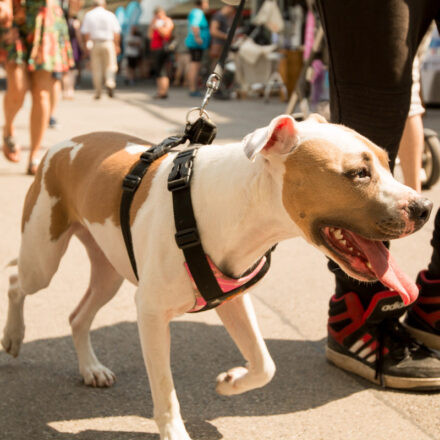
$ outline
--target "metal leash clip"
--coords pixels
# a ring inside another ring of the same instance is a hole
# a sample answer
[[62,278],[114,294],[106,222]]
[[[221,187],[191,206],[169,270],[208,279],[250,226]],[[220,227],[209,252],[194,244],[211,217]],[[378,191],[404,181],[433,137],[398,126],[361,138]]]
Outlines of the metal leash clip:
[[[211,144],[215,137],[217,133],[217,128],[214,122],[211,120],[207,111],[200,107],[196,107],[189,110],[186,116],[186,120],[185,135],[191,144]],[[190,119],[190,115],[196,111],[199,112],[199,117],[192,123]]]
[[202,116],[203,112],[205,109],[212,95],[219,89],[221,81],[221,77],[215,72],[209,76],[209,77],[206,83],[207,91],[206,89],[205,95],[203,99],[202,104],[200,108],[200,116]]

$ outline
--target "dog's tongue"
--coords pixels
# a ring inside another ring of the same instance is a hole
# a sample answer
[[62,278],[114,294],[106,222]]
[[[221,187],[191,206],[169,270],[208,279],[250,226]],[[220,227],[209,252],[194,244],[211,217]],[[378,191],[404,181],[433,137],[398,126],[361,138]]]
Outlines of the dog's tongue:
[[380,281],[389,288],[399,293],[405,305],[413,303],[418,298],[418,289],[416,285],[397,265],[395,260],[382,242],[369,240],[351,232],[350,236],[359,248],[363,251],[371,265],[375,274]]

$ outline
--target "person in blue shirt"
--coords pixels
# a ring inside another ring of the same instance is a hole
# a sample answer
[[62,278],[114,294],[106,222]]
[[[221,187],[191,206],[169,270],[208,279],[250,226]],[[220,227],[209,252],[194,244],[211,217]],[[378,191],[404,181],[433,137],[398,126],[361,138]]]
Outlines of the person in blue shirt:
[[209,2],[206,0],[197,0],[195,8],[191,10],[188,16],[188,32],[185,43],[190,52],[191,60],[188,71],[189,95],[196,97],[201,96],[201,94],[197,87],[198,83],[198,79],[203,53],[209,46],[210,42],[210,38],[209,25],[206,17],[204,11],[208,10],[209,6]]

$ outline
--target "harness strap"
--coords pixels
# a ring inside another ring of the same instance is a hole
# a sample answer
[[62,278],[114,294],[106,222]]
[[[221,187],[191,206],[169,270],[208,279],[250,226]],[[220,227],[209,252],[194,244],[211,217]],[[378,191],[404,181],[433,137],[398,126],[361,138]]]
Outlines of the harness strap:
[[140,184],[150,165],[157,159],[168,153],[174,147],[185,142],[188,138],[185,136],[172,136],[167,138],[157,145],[150,148],[141,154],[140,159],[132,168],[123,180],[122,189],[123,189],[120,207],[120,218],[121,228],[127,251],[136,279],[139,279],[138,274],[136,260],[134,254],[130,223],[130,209],[135,194]]
[[203,247],[201,243],[196,221],[194,214],[190,190],[190,181],[192,173],[193,161],[198,149],[192,148],[179,153],[174,160],[174,166],[168,178],[168,189],[172,192],[175,224],[176,228],[175,238],[177,246],[183,251],[185,258],[196,285],[199,291],[207,302],[213,302],[224,295],[207,261]]
[[225,293],[221,288],[210,266],[201,242],[193,209],[190,186],[194,158],[198,150],[194,148],[180,152],[175,158],[173,167],[168,178],[168,189],[172,192],[174,216],[176,231],[175,236],[176,244],[183,252],[188,268],[200,294],[207,304],[197,312],[204,311],[216,307],[226,300],[240,293],[257,282],[266,274],[270,267],[270,254],[274,248],[270,249],[264,257],[266,262],[256,276],[241,286]]

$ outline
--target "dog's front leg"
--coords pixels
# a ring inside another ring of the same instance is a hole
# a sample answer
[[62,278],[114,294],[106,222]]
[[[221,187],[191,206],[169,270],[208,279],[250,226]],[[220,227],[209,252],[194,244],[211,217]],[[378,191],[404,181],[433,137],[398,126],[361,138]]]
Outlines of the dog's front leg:
[[275,372],[275,365],[268,351],[259,329],[254,310],[251,300],[248,294],[244,294],[218,307],[216,310],[226,328],[247,362],[247,367],[236,367],[226,372],[221,373],[217,378],[217,384],[216,389],[219,394],[230,395],[242,393],[265,385],[271,380]]
[[158,305],[154,303],[153,292],[139,288],[136,294],[136,300],[138,319],[138,325],[143,355],[146,366],[153,399],[154,411],[154,417],[159,429],[161,440],[191,440],[186,430],[180,414],[179,404],[173,382],[170,364],[170,336],[169,323],[171,316],[164,310],[158,310]]

